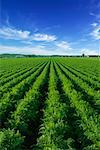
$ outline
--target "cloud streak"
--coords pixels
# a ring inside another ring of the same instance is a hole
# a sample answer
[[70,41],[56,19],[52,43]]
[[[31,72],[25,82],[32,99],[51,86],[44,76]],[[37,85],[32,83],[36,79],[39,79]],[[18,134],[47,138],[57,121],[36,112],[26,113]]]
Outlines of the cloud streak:
[[0,37],[6,39],[12,39],[16,40],[27,39],[29,38],[30,32],[29,31],[25,31],[14,29],[7,27],[3,27],[5,28],[1,28],[0,31]]
[[99,23],[93,22],[95,23],[91,24],[93,28],[93,31],[89,34],[96,40],[100,40],[100,27]]
[[59,41],[61,42],[57,42],[56,45],[58,47],[65,50],[66,49],[67,50],[71,50],[72,49],[69,43],[65,41]]
[[67,50],[56,47],[57,48],[50,48],[42,45],[32,46],[33,45],[23,46],[24,47],[20,46],[19,47],[17,46],[18,47],[14,46],[2,45],[0,45],[0,53],[8,53],[23,54],[29,54],[44,55],[72,55],[72,51]]
[[76,51],[76,49],[66,50],[58,48],[57,47],[54,51],[54,49],[50,49],[46,47],[41,45],[33,46],[29,45],[31,46],[22,46],[24,47],[18,46],[20,47],[10,46],[0,45],[0,52],[1,54],[5,53],[18,54],[28,54],[43,55],[82,55],[84,53],[86,55],[98,55],[98,54],[97,50],[93,49],[86,48],[80,49]]
[[0,28],[0,38],[7,39],[17,40],[21,40],[36,41],[42,41],[49,42],[54,41],[58,38],[54,35],[50,35],[42,33],[35,33],[33,34],[29,31],[18,30],[18,29],[7,27],[2,27],[4,28]]
[[49,42],[54,41],[57,39],[56,36],[52,35],[45,34],[37,33],[38,34],[34,34],[32,37],[33,40],[38,41],[45,41]]
[[85,49],[81,49],[81,53],[84,53],[86,55],[98,55],[98,52],[96,50],[84,48]]

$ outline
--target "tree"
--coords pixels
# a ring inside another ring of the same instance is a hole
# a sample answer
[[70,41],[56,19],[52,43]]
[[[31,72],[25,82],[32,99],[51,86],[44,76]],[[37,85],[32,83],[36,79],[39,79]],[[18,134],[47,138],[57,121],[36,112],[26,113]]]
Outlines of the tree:
[[82,57],[85,57],[85,54],[83,52]]

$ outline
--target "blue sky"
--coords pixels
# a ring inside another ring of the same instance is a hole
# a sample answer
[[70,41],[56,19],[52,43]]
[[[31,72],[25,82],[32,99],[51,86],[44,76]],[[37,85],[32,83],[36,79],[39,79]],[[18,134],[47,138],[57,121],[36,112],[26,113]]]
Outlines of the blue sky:
[[98,54],[99,50],[100,38],[100,0],[0,0],[0,53],[19,53],[24,54],[57,55],[55,54],[64,55],[75,55],[84,53],[87,54]]

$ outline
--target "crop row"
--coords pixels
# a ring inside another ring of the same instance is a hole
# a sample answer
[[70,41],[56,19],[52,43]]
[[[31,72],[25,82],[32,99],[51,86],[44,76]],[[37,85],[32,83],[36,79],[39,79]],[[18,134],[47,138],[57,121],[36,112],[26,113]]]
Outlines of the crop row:
[[[31,60],[23,59],[17,59],[19,60],[16,59],[14,60],[7,60],[7,62],[3,60],[0,62],[0,70],[1,76],[0,80],[2,80],[14,75],[15,74],[26,68],[27,69],[28,67],[28,69],[33,67],[38,64],[41,63],[41,59],[40,61],[39,58],[37,61],[32,59],[33,60],[29,59]],[[42,62],[45,62],[45,60],[42,61]]]
[[4,85],[0,87],[0,95],[2,98],[3,94],[6,94],[4,93],[9,92],[14,89],[12,88],[22,81],[28,77],[36,71],[41,65],[42,64],[40,64],[36,66],[32,69],[28,71],[28,70],[25,72],[23,72],[25,73],[20,76],[18,76],[18,77],[13,79],[9,82],[8,82]]
[[77,71],[84,75],[86,75],[86,76],[91,78],[96,81],[99,81],[100,83],[100,78],[98,70],[100,69],[99,64],[98,66],[99,62],[99,59],[93,60],[95,59],[91,60],[93,59],[88,60],[90,59],[76,59],[78,58],[74,59],[73,58],[71,59],[57,59],[57,62],[63,63],[64,64],[70,68],[72,68],[72,69]]
[[38,138],[36,147],[38,148],[36,149],[44,149],[42,150],[49,149],[53,150],[64,149],[69,149],[74,148],[74,141],[70,136],[70,127],[66,119],[67,109],[68,109],[66,104],[61,102],[60,95],[59,90],[58,92],[57,85],[58,79],[55,72],[54,68],[54,64],[52,63],[50,68],[49,83],[49,90],[48,97],[45,104],[46,105],[46,109],[44,111],[44,116],[42,126],[41,124],[39,134],[42,135]]
[[96,90],[99,90],[100,89],[99,82],[97,81],[93,81],[95,80],[91,79],[91,77],[84,75],[79,72],[76,71],[76,70],[69,68],[71,67],[66,67],[66,66],[62,64],[66,69],[75,75],[80,78],[85,82],[89,84],[89,86]]
[[[73,150],[100,150],[100,109],[99,111],[100,106],[99,79],[98,74],[96,77],[96,73],[89,75],[89,72],[94,72],[95,69],[97,71],[96,67],[91,68],[84,73],[85,67],[89,68],[88,62],[93,62],[94,65],[98,64],[96,59],[94,63],[92,59],[80,59],[53,58],[41,58],[37,59],[19,59],[18,63],[16,58],[16,60],[8,61],[8,66],[11,66],[8,69],[10,74],[12,66],[12,61],[16,65],[12,75],[1,81],[0,94],[1,98],[0,103],[0,149],[3,150],[38,150],[66,150],[64,149]],[[1,71],[7,74],[7,66]],[[2,68],[6,64],[7,60],[6,59],[4,64],[2,64]],[[23,65],[24,61],[26,66]],[[17,72],[16,67],[19,71]]]
[[[61,73],[61,71],[57,65],[56,66],[57,70],[60,78],[62,82],[63,89],[66,95],[70,100],[70,102],[73,108],[75,108],[76,112],[76,115],[80,117],[80,121],[79,119],[78,122],[80,125],[80,126],[83,130],[84,136],[88,137],[86,138],[91,141],[91,144],[94,144],[95,148],[99,148],[100,145],[99,144],[100,134],[98,133],[100,133],[99,118],[93,111],[91,107],[90,107],[86,101],[82,100],[81,94],[77,93],[77,92],[74,88],[72,83],[71,80],[67,79],[65,75]],[[86,139],[82,139],[83,142]]]
[[63,72],[65,73],[66,77],[70,79],[73,84],[74,86],[75,84],[74,88],[78,90],[76,91],[81,91],[79,92],[83,93],[84,100],[88,101],[91,105],[97,112],[99,111],[100,103],[100,93],[97,91],[96,91],[89,86],[88,84],[78,77],[77,77],[69,71],[67,70],[66,69],[66,68],[59,64],[60,67]]
[[[0,147],[1,148],[5,148],[5,150],[8,146],[9,145],[14,148],[20,150],[21,146],[19,145],[22,143],[23,139],[23,135],[26,135],[30,133],[29,131],[30,129],[30,125],[33,125],[33,129],[35,125],[36,126],[39,113],[38,113],[40,108],[41,102],[40,97],[41,99],[41,90],[47,81],[47,77],[46,79],[49,69],[49,64],[50,66],[49,62],[45,67],[44,69],[38,78],[37,78],[32,87],[24,98],[18,105],[15,111],[12,115],[12,117],[9,121],[11,128],[15,129],[14,130],[10,130],[0,131],[2,132],[0,133],[5,135],[5,132],[11,132],[8,134],[13,134],[13,136],[9,136],[8,138],[9,143],[6,144]],[[11,143],[13,137],[15,137],[14,140],[15,140],[17,144],[15,146],[14,143]],[[7,137],[6,135],[5,137],[1,139],[1,143],[3,143],[4,139],[5,141]],[[15,134],[15,130],[19,130],[21,134],[16,133]],[[11,103],[10,108],[12,104]],[[18,137],[20,136],[21,138]],[[17,142],[18,141],[20,142]]]
[[27,78],[23,80],[21,81],[23,82],[21,82],[13,88],[11,92],[8,93],[1,99],[0,104],[0,111],[1,109],[0,114],[1,124],[3,124],[7,117],[10,111],[13,111],[15,108],[15,104],[19,103],[19,101],[23,98],[25,93],[30,89],[33,84],[33,83],[35,80],[39,75],[42,71],[45,65],[45,64],[43,65],[39,68],[32,74]]

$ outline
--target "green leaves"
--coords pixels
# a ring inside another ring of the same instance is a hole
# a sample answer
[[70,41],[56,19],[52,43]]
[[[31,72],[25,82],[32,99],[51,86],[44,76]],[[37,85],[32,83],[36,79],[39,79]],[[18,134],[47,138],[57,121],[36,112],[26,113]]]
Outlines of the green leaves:
[[71,142],[67,142],[67,138],[64,137],[70,137],[70,127],[67,122],[68,121],[65,121],[66,116],[67,108],[65,104],[60,102],[60,94],[58,90],[57,89],[57,77],[55,73],[54,66],[54,65],[52,62],[50,68],[50,72],[49,87],[48,98],[46,102],[46,109],[44,111],[43,125],[42,126],[40,129],[40,133],[42,134],[38,140],[37,144],[37,148],[46,149],[56,149],[54,150],[66,149],[70,148],[71,149],[73,147]]
[[6,130],[0,131],[0,149],[3,150],[22,150],[22,144],[24,140],[24,136],[23,138],[17,130],[16,134],[14,130],[7,129],[9,130]]
[[1,126],[0,135],[0,150],[16,150],[29,149],[33,147],[33,149],[50,150],[66,150],[64,149],[73,150],[81,149],[86,150],[100,150],[100,117],[99,113],[100,101],[100,82],[99,71],[96,67],[98,62],[96,59],[76,58],[40,58],[24,59],[20,59],[10,60],[2,60],[1,68],[0,73],[0,86],[0,94],[1,98],[0,103],[0,128]]

